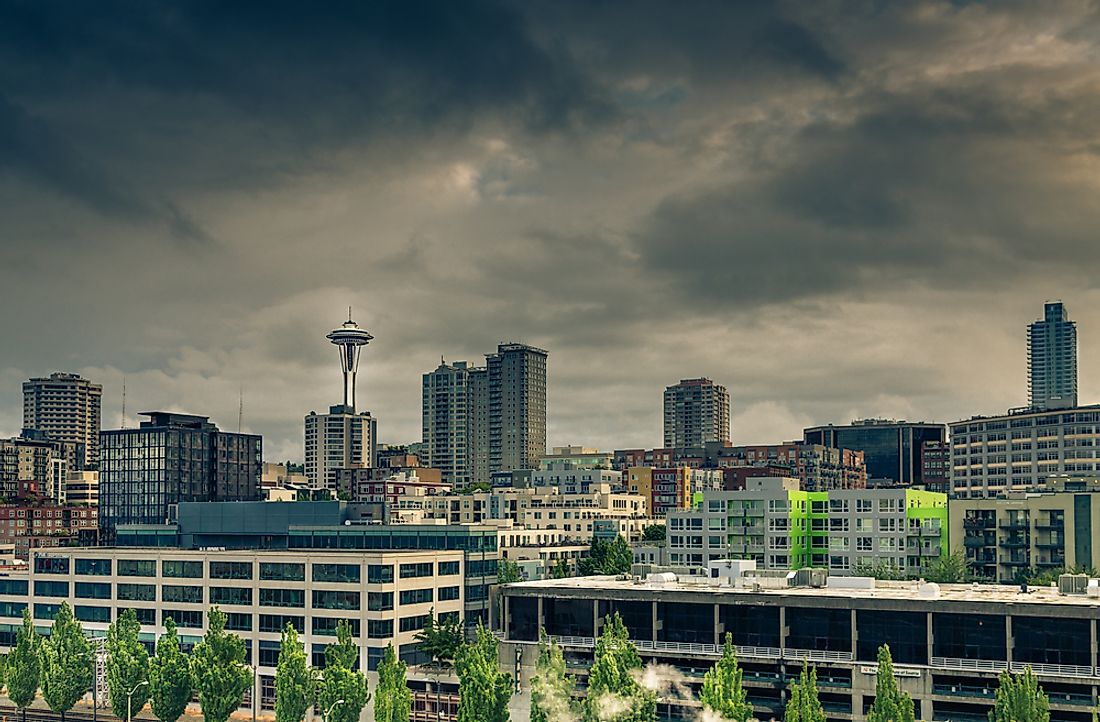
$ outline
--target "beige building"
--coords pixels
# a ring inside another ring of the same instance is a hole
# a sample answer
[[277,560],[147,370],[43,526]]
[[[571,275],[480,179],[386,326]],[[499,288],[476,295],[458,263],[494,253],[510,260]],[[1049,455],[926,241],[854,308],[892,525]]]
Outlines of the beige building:
[[949,503],[950,540],[953,549],[962,549],[979,575],[1002,582],[1013,582],[1026,573],[1074,566],[1092,568],[1099,562],[1100,542],[1100,478],[1076,479],[1055,477],[1048,481],[1043,490],[1032,492],[1010,492],[1003,498],[952,499]]
[[65,503],[72,505],[97,506],[99,495],[99,473],[95,471],[71,471],[66,475],[64,484],[65,488]]

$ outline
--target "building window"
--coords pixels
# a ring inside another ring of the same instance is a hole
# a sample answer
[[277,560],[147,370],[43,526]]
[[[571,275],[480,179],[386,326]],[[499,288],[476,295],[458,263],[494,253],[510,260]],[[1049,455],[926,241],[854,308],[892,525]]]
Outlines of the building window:
[[321,609],[356,610],[360,610],[360,592],[343,591],[313,590],[312,595],[312,603],[314,608]]
[[392,592],[368,592],[368,611],[387,611],[394,609],[394,596]]
[[226,629],[233,631],[252,631],[253,618],[251,614],[247,613],[231,612],[227,612]]
[[350,623],[353,636],[359,637],[360,633],[360,620],[356,619],[346,619],[330,617],[312,617],[312,634],[319,636],[336,636],[338,624],[343,621]]
[[260,563],[260,579],[271,581],[304,581],[305,577],[304,569],[305,565],[301,563]]
[[252,589],[247,587],[212,587],[210,590],[210,604],[252,605]]
[[161,589],[162,602],[203,603],[203,588],[199,586],[163,585]]
[[70,567],[70,560],[66,557],[52,557],[36,556],[34,562],[34,570],[36,574],[68,574]]
[[314,582],[347,583],[359,583],[361,579],[361,567],[357,564],[321,564],[313,563],[312,568],[312,577]]
[[460,573],[460,561],[446,561],[438,563],[438,575],[443,576],[456,575]]
[[68,597],[69,593],[69,587],[68,582],[37,580],[34,583],[34,590],[35,596],[64,597]]
[[75,582],[74,587],[75,596],[78,598],[93,599],[111,599],[111,585],[107,583]]
[[260,590],[260,606],[273,607],[281,607],[304,608],[305,604],[304,590],[300,589],[293,589],[279,588],[275,589],[265,588]]
[[75,574],[80,575],[105,576],[111,576],[112,564],[111,559],[76,558],[75,563]]
[[449,587],[440,587],[438,597],[440,601],[447,601],[458,600],[460,597],[460,586],[451,586]]
[[203,576],[203,563],[199,561],[166,560],[162,562],[162,576],[166,578],[194,578],[201,579]]
[[216,579],[251,580],[253,575],[253,566],[251,562],[231,561],[210,561],[210,578]]
[[156,562],[151,560],[119,559],[117,563],[117,572],[119,576],[152,577],[156,576]]
[[367,620],[368,637],[374,639],[387,639],[393,636],[393,619],[377,620]]
[[289,622],[294,627],[299,634],[305,634],[305,622],[303,616],[291,615],[259,614],[259,632],[281,632]]
[[161,611],[162,626],[165,619],[171,618],[178,626],[199,629],[203,627],[203,612],[199,610],[181,610],[165,609]]
[[75,605],[73,609],[74,617],[81,622],[86,622],[109,623],[111,620],[109,607]]
[[121,601],[155,601],[156,597],[156,586],[149,584],[119,583],[116,587],[116,598]]
[[393,569],[392,565],[373,565],[368,565],[368,583],[392,583],[394,580]]
[[403,605],[426,603],[433,601],[433,589],[428,588],[424,589],[404,590],[400,592],[400,604]]
[[400,564],[400,578],[404,579],[411,578],[419,578],[432,576],[432,563],[413,563],[409,564]]
[[419,631],[423,629],[428,623],[432,615],[424,614],[426,615],[420,615],[405,617],[401,617],[399,628],[401,632]]
[[36,603],[34,606],[34,611],[33,615],[36,620],[53,620],[60,608],[59,604]]

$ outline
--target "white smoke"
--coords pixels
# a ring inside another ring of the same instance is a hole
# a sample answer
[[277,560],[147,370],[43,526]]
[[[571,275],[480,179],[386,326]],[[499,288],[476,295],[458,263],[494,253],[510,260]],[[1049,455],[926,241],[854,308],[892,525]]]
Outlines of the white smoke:
[[[640,686],[654,693],[660,700],[668,702],[689,702],[695,700],[690,684],[690,679],[674,666],[651,662],[641,669],[632,670],[631,675]],[[715,710],[700,706],[694,710],[693,722],[733,722]],[[747,722],[760,722],[751,717]]]
[[569,695],[560,689],[550,685],[545,685],[539,689],[539,706],[551,722],[580,722],[580,717]]
[[597,713],[598,719],[602,722],[612,722],[632,710],[632,703],[629,699],[614,693],[609,692],[600,696],[597,700]]

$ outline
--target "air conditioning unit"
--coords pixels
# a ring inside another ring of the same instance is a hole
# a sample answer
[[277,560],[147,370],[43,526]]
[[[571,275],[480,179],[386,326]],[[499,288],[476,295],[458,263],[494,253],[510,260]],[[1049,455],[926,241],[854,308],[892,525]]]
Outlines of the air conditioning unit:
[[1059,593],[1067,595],[1084,595],[1087,590],[1089,579],[1088,574],[1063,574],[1058,577],[1058,587]]

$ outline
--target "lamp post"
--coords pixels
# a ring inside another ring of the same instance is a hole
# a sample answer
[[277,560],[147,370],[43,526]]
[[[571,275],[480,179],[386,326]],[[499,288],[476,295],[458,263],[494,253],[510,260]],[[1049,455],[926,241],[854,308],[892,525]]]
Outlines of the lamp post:
[[252,722],[256,722],[257,714],[257,708],[259,701],[259,697],[257,687],[257,666],[254,664],[249,665],[253,673],[252,678],[251,704],[252,712]]
[[148,685],[148,681],[142,681],[127,693],[127,722],[132,722],[132,711],[131,707],[132,697],[140,687]]
[[344,703],[346,701],[343,699],[339,699],[334,702],[322,716],[322,722],[327,722],[329,717],[334,709],[339,705]]

